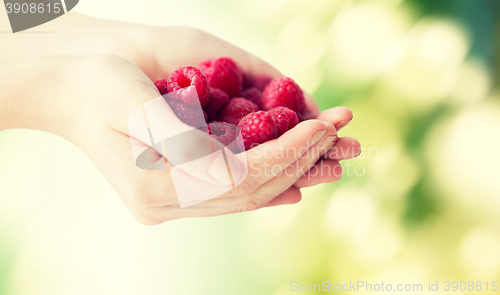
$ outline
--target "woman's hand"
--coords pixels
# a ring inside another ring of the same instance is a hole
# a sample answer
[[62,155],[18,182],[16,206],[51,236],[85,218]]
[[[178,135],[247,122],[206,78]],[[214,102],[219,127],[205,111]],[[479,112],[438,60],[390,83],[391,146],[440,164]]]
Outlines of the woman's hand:
[[[335,108],[321,113],[311,97],[307,95],[306,116],[310,119],[301,123],[278,139],[267,142],[246,152],[248,175],[240,185],[221,196],[184,209],[180,208],[173,183],[168,170],[159,171],[138,169],[132,154],[127,122],[131,113],[145,103],[160,95],[151,80],[167,77],[178,66],[195,65],[206,59],[221,56],[231,56],[249,73],[279,76],[279,72],[265,62],[234,46],[211,35],[191,28],[161,28],[93,20],[76,15],[79,21],[69,20],[78,23],[91,22],[78,30],[61,29],[61,35],[46,37],[52,48],[58,48],[51,54],[76,56],[64,58],[50,58],[49,67],[55,71],[52,82],[36,91],[45,96],[41,108],[32,107],[38,114],[31,117],[30,121],[20,123],[20,127],[37,128],[58,134],[72,141],[87,154],[119,194],[134,216],[143,224],[156,224],[179,218],[197,216],[210,216],[257,209],[266,206],[295,203],[301,199],[300,188],[324,182],[337,181],[341,175],[340,160],[357,156],[360,150],[359,144],[355,139],[345,138],[337,139],[337,130],[345,126],[352,118],[352,112],[345,108]],[[34,56],[46,55],[47,48],[42,45]],[[280,151],[282,157],[265,156],[274,155]],[[106,40],[106,46],[102,46],[99,40]],[[338,148],[345,150],[339,154]],[[335,144],[335,149],[329,150]]]

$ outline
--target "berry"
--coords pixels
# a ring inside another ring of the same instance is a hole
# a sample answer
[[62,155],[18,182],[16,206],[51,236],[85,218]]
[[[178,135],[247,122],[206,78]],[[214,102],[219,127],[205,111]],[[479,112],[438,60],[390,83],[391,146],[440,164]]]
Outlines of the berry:
[[255,104],[260,108],[261,108],[262,96],[262,92],[258,89],[254,87],[249,88],[244,90],[243,89],[242,96]]
[[[176,92],[173,96],[174,99],[191,106],[195,106],[198,104],[197,99],[203,108],[208,103],[209,95],[208,81],[206,76],[198,69],[192,66],[187,66],[185,67],[181,67],[174,71],[170,76],[167,83],[167,88],[168,92]],[[197,96],[186,88],[190,86],[195,86]]]
[[210,87],[209,94],[209,100],[207,105],[203,108],[206,112],[208,116],[208,118],[207,122],[216,121],[220,112],[221,109],[229,102],[229,98],[227,94],[223,91],[217,88],[214,88]]
[[207,116],[205,112],[199,108],[195,108],[179,102],[177,101],[169,101],[168,103],[174,112],[180,120],[189,125],[195,127],[204,126],[206,123],[206,116]]
[[286,107],[296,112],[300,112],[304,108],[305,102],[304,96],[302,91],[300,87],[290,78],[286,77],[280,77],[272,80],[266,87],[263,92],[262,99],[262,106],[264,110],[269,110],[275,107],[282,106]]
[[208,134],[212,137],[216,139],[229,148],[235,153],[244,151],[244,147],[239,128],[235,125],[226,122],[214,121],[200,128],[200,129]]
[[232,98],[229,102],[222,110],[218,120],[237,125],[242,118],[248,114],[259,110],[258,106],[250,101],[244,98]]
[[278,137],[294,127],[298,124],[298,119],[297,114],[293,111],[286,107],[276,107],[266,112],[272,117],[275,127],[275,137]]
[[263,91],[265,88],[273,79],[272,77],[265,75],[259,75],[255,77],[254,77],[252,82],[252,86],[260,90],[261,91]]
[[302,112],[298,112],[297,115],[299,122],[305,121],[306,119],[305,114]]
[[162,95],[166,94],[168,92],[167,89],[167,85],[168,81],[165,79],[160,79],[154,82],[154,83],[158,90],[161,94]]
[[200,130],[210,135],[211,135],[210,126],[208,123],[207,125],[205,125],[199,128],[199,130]]
[[199,66],[199,67],[207,77],[209,83],[212,87],[220,89],[228,94],[230,98],[235,97],[241,96],[242,85],[243,81],[243,73],[234,60],[226,57],[221,57],[223,58],[214,59],[203,62]]
[[243,73],[243,82],[242,89],[244,90],[253,87],[254,82],[254,78],[251,74],[244,72]]
[[257,145],[273,139],[275,134],[275,127],[271,115],[264,111],[257,111],[247,115],[238,123],[244,143],[245,149],[249,149]]

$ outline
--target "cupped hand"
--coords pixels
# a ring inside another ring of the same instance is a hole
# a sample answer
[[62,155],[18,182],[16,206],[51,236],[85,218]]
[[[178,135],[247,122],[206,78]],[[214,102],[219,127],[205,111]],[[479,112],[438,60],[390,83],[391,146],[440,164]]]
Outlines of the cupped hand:
[[[146,170],[138,168],[132,155],[128,119],[135,110],[160,95],[151,80],[168,77],[171,72],[180,66],[196,65],[205,59],[230,55],[248,73],[269,75],[274,77],[283,75],[266,62],[212,35],[192,28],[176,27],[165,28],[113,23],[100,31],[109,34],[108,44],[116,44],[105,49],[95,50],[96,56],[76,58],[74,69],[76,79],[67,80],[70,87],[73,103],[68,103],[67,121],[78,120],[60,133],[84,150],[118,193],[137,220],[145,224],[157,224],[174,219],[198,216],[211,216],[257,209],[261,207],[295,203],[301,200],[300,188],[340,179],[343,170],[338,161],[358,156],[360,149],[359,142],[352,138],[337,138],[337,132],[352,120],[352,113],[349,109],[340,107],[321,112],[311,97],[306,94],[306,120],[277,139],[265,143],[245,152],[248,174],[235,188],[213,199],[185,208],[180,208],[170,170]],[[79,44],[92,44],[92,33],[85,33],[87,41]],[[160,150],[150,161],[164,160]],[[85,48],[81,46],[78,50],[68,50],[74,55],[85,52]],[[200,132],[200,141],[206,135]],[[190,144],[196,144],[198,140],[193,140]]]

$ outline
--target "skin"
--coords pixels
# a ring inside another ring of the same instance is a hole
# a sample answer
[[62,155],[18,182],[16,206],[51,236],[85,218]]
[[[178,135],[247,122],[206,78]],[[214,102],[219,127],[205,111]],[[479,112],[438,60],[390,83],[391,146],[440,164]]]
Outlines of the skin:
[[[181,209],[176,198],[173,182],[168,170],[156,171],[138,169],[132,156],[128,127],[128,118],[131,113],[145,103],[160,96],[152,81],[169,76],[172,71],[181,66],[196,65],[203,60],[220,56],[231,56],[246,71],[253,74],[266,74],[274,77],[283,75],[269,64],[245,51],[203,31],[185,27],[156,27],[93,19],[73,13],[64,16],[32,30],[56,33],[27,34],[0,34],[0,44],[10,44],[0,49],[0,130],[12,128],[30,128],[54,133],[70,141],[85,152],[118,193],[133,215],[142,224],[153,225],[180,218],[212,216],[254,210],[264,207],[296,203],[301,200],[301,188],[339,180],[341,176],[340,161],[358,156],[361,150],[359,142],[355,138],[338,137],[337,132],[351,121],[353,116],[349,109],[341,107],[320,111],[312,97],[306,94],[306,116],[309,120],[302,122],[279,138],[265,143],[246,152],[249,174],[240,185],[223,195],[186,209]],[[288,149],[307,151],[302,153],[287,153],[281,158],[263,157],[266,152]],[[0,22],[0,30],[9,30],[5,17]],[[159,153],[151,156],[151,161],[165,161]],[[260,173],[267,167],[275,167],[270,173]],[[328,171],[336,173],[317,173]]]

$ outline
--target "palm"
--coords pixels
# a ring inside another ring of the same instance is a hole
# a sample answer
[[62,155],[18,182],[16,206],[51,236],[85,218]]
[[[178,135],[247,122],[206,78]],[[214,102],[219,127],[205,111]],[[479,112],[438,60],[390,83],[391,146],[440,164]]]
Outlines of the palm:
[[[147,56],[132,54],[131,61],[137,65],[151,80],[168,77],[172,71],[179,67],[187,65],[196,65],[205,60],[216,57],[228,56],[236,60],[239,65],[247,72],[251,74],[264,74],[274,77],[282,75],[279,71],[263,60],[219,38],[205,32],[190,28],[162,28],[154,30],[155,34],[144,34],[156,39],[155,46]],[[349,109],[341,107],[328,110],[321,112],[316,103],[310,95],[305,92],[306,104],[305,118],[310,119],[318,119],[332,124],[339,129],[352,119],[352,113]],[[348,158],[357,156],[359,152],[359,142],[352,138],[340,138],[336,146],[341,149],[344,157]],[[296,184],[297,187],[303,187],[337,180],[337,176],[309,177],[301,178]],[[336,154],[331,153],[329,158],[317,163],[316,169],[323,169],[324,166],[328,166],[332,169],[340,168],[338,161],[343,159]],[[151,27],[144,27],[149,31]]]

